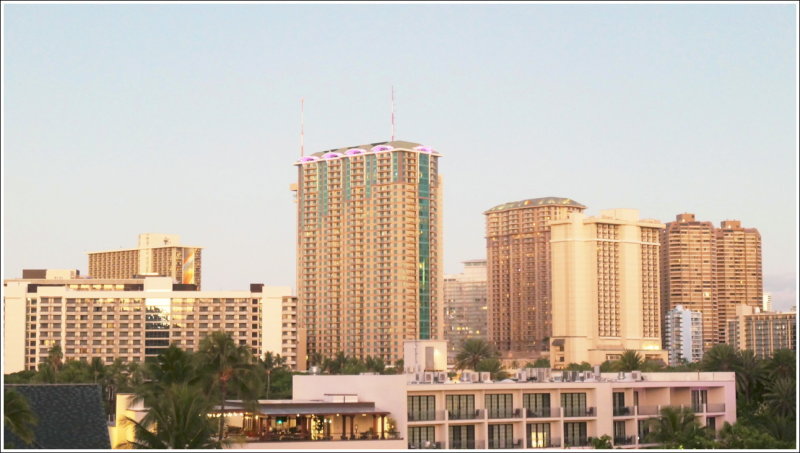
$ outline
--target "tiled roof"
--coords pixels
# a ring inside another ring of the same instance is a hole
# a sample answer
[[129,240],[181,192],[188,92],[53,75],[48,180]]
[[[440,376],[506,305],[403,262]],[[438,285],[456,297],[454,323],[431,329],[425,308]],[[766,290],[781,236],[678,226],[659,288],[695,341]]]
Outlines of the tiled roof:
[[564,206],[572,206],[584,208],[587,207],[569,198],[553,197],[545,197],[541,198],[537,198],[505,203],[494,207],[486,211],[485,213],[528,207],[555,205]]
[[4,428],[5,442],[14,444],[15,448],[62,449],[111,449],[108,427],[100,385],[94,384],[40,384],[38,385],[6,385],[5,387],[14,389],[26,398],[32,411],[39,421],[34,428],[35,438],[35,445],[27,446],[17,437]]

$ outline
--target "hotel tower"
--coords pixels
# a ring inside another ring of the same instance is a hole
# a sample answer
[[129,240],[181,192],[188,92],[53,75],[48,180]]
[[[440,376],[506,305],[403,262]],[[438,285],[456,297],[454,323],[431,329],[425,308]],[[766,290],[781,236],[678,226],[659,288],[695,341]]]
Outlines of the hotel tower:
[[548,340],[552,333],[550,222],[565,219],[569,213],[584,211],[587,207],[568,198],[546,197],[506,203],[494,207],[485,212],[488,270],[488,335],[490,340],[505,357],[518,359],[538,357],[549,348]]
[[441,211],[442,184],[438,171],[439,153],[430,147],[403,141],[391,141],[330,150],[303,157],[295,164],[298,170],[297,195],[297,284],[301,324],[307,329],[307,353],[331,357],[338,352],[360,357],[373,356],[392,362],[402,358],[404,339],[443,339]]

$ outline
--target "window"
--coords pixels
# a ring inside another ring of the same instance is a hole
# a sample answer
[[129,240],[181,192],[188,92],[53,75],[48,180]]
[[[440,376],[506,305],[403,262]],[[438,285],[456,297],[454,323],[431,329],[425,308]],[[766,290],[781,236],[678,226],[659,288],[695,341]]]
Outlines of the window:
[[523,394],[523,407],[526,409],[528,417],[550,417],[551,415],[550,393],[532,393],[532,394]]
[[587,432],[587,422],[564,422],[564,433],[565,447],[578,446],[584,446],[588,445]]
[[487,394],[485,397],[485,406],[488,411],[488,418],[509,418],[513,417],[513,411],[512,394]]
[[408,396],[408,420],[412,421],[435,420],[435,396]]
[[586,406],[586,393],[563,393],[561,396],[561,404],[564,412],[563,417],[569,417],[583,416],[587,415]]
[[425,426],[423,427],[409,427],[408,431],[409,437],[409,449],[414,448],[430,448],[434,447],[435,441],[435,430],[433,426]]
[[474,395],[446,395],[446,402],[449,418],[450,420],[467,419],[475,418]]
[[551,442],[550,429],[550,423],[530,423],[527,425],[528,445],[529,448],[545,448],[552,447],[557,448],[561,446],[556,442]]
[[513,424],[502,424],[496,425],[490,424],[488,427],[488,449],[508,449],[513,448]]
[[691,394],[692,404],[692,410],[696,413],[705,412],[705,406],[707,402],[707,390],[692,390]]
[[449,449],[475,449],[475,444],[474,438],[475,436],[475,425],[451,425],[449,428]]

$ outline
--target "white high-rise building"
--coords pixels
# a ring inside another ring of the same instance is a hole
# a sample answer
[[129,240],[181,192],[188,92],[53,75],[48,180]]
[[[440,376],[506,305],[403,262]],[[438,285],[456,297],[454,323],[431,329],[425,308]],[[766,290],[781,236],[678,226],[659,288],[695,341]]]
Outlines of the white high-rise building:
[[772,294],[767,292],[764,292],[763,294],[762,311],[766,312],[770,312],[773,311],[772,308]]
[[676,307],[668,311],[665,318],[665,347],[668,351],[669,357],[669,365],[676,366],[681,364],[682,360],[689,362],[697,362],[701,360],[703,355],[702,314],[700,311],[694,311],[686,309],[681,305],[677,305]]

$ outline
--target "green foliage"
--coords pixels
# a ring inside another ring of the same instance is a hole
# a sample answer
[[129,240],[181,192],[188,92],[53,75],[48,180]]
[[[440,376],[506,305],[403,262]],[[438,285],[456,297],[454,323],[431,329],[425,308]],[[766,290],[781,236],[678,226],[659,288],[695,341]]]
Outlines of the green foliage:
[[461,346],[456,358],[455,368],[460,370],[469,369],[475,370],[479,362],[485,359],[498,358],[499,355],[493,346],[489,342],[484,339],[476,338],[471,338],[464,341]]
[[702,371],[735,371],[738,361],[736,350],[731,346],[727,344],[718,344],[705,352],[701,365]]
[[757,428],[738,422],[732,426],[727,421],[719,432],[718,448],[731,450],[748,449],[779,449],[788,447],[785,442],[781,442],[775,439],[772,435]]
[[4,388],[3,416],[4,420],[4,429],[7,429],[14,434],[27,445],[33,444],[35,440],[35,436],[33,428],[38,422],[37,418],[31,410],[27,400],[22,394],[10,388]]
[[612,438],[607,434],[597,438],[590,438],[590,443],[593,449],[613,449]]
[[474,369],[475,371],[482,372],[491,372],[491,380],[502,380],[507,378],[510,376],[508,374],[503,368],[502,362],[497,358],[486,358],[478,362]]
[[538,358],[532,365],[532,367],[537,368],[551,368],[551,364],[549,359],[545,358],[541,357],[543,358]]
[[633,350],[625,350],[622,355],[617,366],[619,371],[629,372],[642,369],[643,361],[641,355],[637,351]]
[[570,371],[591,371],[593,368],[591,364],[587,362],[584,361],[579,364],[575,363],[570,363],[565,369],[565,370]]
[[665,407],[661,409],[660,417],[652,420],[650,432],[646,438],[647,442],[659,443],[663,448],[672,449],[707,449],[715,446],[712,433],[701,427],[693,412],[687,408]]

